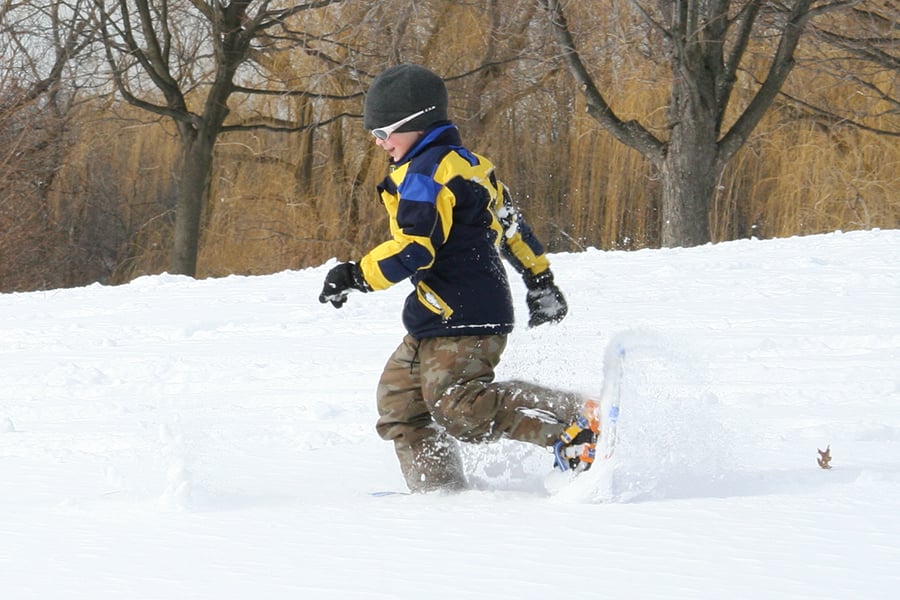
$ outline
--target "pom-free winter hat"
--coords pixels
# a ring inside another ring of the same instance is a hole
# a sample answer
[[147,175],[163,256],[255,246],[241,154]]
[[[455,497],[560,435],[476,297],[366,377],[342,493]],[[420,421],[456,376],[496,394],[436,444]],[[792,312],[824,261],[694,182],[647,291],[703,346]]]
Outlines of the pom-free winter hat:
[[366,95],[364,114],[364,126],[368,131],[392,124],[421,110],[434,106],[435,108],[404,124],[395,131],[402,132],[419,131],[438,121],[447,120],[448,94],[443,80],[436,74],[424,67],[412,64],[401,64],[385,70],[374,79]]

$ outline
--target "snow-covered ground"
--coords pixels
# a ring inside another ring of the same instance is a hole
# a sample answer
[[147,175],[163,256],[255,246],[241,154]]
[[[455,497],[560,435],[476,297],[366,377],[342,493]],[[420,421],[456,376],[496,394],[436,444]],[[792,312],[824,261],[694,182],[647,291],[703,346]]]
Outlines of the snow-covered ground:
[[[403,334],[398,315],[407,284],[380,293],[354,295],[341,311],[316,301],[327,266],[269,276],[197,281],[166,275],[141,278],[128,285],[0,295],[0,598],[85,600],[290,599],[307,598],[368,599],[729,598],[887,599],[900,597],[900,231],[872,231],[767,241],[741,241],[697,248],[553,255],[553,268],[572,308],[563,324],[515,331],[497,375],[600,394],[605,349],[623,348],[619,442],[614,458],[561,489],[550,475],[551,457],[541,449],[510,442],[463,448],[473,490],[457,495],[373,497],[371,492],[404,489],[391,447],[374,433],[374,388],[384,362]],[[524,286],[513,277],[517,311],[525,322]],[[820,469],[816,458],[829,445],[832,470]]]

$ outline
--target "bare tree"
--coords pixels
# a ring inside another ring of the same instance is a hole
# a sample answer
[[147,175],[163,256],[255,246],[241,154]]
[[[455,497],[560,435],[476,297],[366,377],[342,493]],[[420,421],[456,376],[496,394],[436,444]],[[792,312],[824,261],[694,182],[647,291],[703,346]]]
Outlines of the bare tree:
[[[862,5],[871,4],[857,0],[791,0],[780,2],[764,0],[631,0],[623,5],[638,21],[652,43],[641,45],[638,52],[666,67],[670,76],[667,115],[661,133],[636,120],[624,120],[610,101],[610,92],[599,85],[596,70],[585,60],[587,40],[579,44],[578,32],[570,26],[565,13],[575,9],[574,5],[564,7],[560,0],[540,0],[547,14],[563,58],[582,91],[590,115],[620,141],[642,153],[657,169],[662,182],[662,224],[661,239],[663,246],[694,246],[710,241],[709,212],[722,172],[779,96],[788,77],[799,60],[798,48],[804,36],[819,33],[819,39],[854,52],[856,61],[880,62],[887,68],[897,69],[897,35],[896,8],[892,16],[878,15],[883,33],[877,40],[837,33],[834,18],[865,10]],[[752,89],[749,95],[735,93],[740,74],[746,71],[755,83],[740,90]],[[861,85],[876,85],[875,92],[890,96],[889,85],[879,87],[867,77]],[[596,3],[578,7],[581,15],[597,11]],[[768,63],[760,70],[758,63],[761,57]],[[821,114],[834,114],[831,110],[819,107]],[[822,20],[822,26],[810,27],[817,20]],[[751,73],[765,72],[758,80]],[[888,11],[889,3],[884,3],[882,11]],[[586,27],[582,18],[578,28]]]
[[89,0],[40,0],[23,2],[6,1],[0,4],[0,117],[0,291],[46,288],[69,284],[75,273],[85,270],[88,264],[80,259],[64,229],[53,215],[47,195],[61,166],[66,159],[66,143],[72,109],[78,98],[79,83],[74,62],[92,42],[87,36]]
[[298,16],[339,4],[343,0],[316,0],[281,3],[270,0],[234,0],[230,2],[207,2],[202,0],[94,0],[101,14],[100,31],[117,90],[128,103],[172,120],[177,129],[182,150],[182,159],[177,171],[175,226],[171,264],[172,273],[196,275],[201,216],[206,199],[216,141],[223,132],[254,127],[282,130],[296,130],[316,124],[290,125],[269,117],[254,123],[226,123],[230,113],[229,100],[236,94],[264,94],[328,96],[281,85],[266,79],[266,86],[259,85],[264,76],[259,73],[272,66],[273,56],[287,48],[297,48],[319,58],[331,68],[338,67],[316,48],[315,41],[323,37],[298,27]]

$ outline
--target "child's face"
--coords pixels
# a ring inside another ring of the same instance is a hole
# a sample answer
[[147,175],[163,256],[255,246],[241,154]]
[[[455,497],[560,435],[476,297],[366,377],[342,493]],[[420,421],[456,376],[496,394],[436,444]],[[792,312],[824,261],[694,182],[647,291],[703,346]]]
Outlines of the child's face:
[[385,140],[375,138],[376,144],[388,153],[394,162],[398,161],[408,152],[421,136],[423,132],[418,131],[412,132],[394,132]]

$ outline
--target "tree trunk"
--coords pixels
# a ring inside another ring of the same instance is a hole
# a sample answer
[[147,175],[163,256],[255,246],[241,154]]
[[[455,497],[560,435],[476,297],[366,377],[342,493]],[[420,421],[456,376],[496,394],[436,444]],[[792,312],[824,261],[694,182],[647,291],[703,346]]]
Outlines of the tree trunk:
[[709,214],[711,200],[714,196],[720,173],[716,157],[716,140],[706,135],[699,120],[685,120],[674,129],[666,156],[661,165],[662,189],[662,220],[661,243],[662,247],[689,247],[705,244],[710,241]]
[[176,212],[173,251],[171,263],[171,273],[194,277],[196,273],[201,216],[208,191],[215,137],[201,132],[191,142],[185,142],[185,146],[176,198]]
[[665,247],[692,247],[710,242],[709,212],[722,167],[718,159],[718,119],[715,74],[698,45],[682,47],[675,62],[673,85],[669,109],[670,137],[660,166],[662,181],[662,219],[661,244]]

